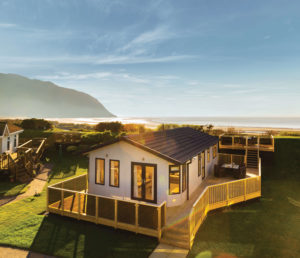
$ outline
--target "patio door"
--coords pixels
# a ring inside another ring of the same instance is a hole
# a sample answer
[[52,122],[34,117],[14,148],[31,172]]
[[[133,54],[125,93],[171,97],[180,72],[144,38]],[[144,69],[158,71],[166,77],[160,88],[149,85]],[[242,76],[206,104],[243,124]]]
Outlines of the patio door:
[[152,164],[138,163],[132,162],[131,170],[131,195],[132,199],[148,202],[151,202],[156,203],[157,197],[157,173],[156,168],[157,168],[156,164]]

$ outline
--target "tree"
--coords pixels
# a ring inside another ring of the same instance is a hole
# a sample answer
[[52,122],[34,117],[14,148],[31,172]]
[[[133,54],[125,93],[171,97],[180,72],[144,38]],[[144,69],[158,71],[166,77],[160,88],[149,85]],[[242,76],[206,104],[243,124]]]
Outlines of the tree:
[[52,124],[46,120],[42,119],[39,119],[33,118],[31,119],[26,119],[22,121],[20,125],[23,129],[40,130],[45,130],[50,129],[52,128]]
[[107,131],[111,131],[111,132],[116,134],[120,133],[123,129],[123,124],[119,122],[100,122],[95,126],[95,130],[101,132]]

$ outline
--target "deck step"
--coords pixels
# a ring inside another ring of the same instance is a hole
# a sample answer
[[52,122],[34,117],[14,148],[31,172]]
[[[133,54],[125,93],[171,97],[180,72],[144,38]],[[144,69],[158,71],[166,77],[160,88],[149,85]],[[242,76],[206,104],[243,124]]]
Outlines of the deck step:
[[166,244],[173,246],[176,246],[180,248],[186,249],[190,249],[190,246],[188,241],[181,241],[183,240],[178,241],[170,240],[162,238],[160,242]]

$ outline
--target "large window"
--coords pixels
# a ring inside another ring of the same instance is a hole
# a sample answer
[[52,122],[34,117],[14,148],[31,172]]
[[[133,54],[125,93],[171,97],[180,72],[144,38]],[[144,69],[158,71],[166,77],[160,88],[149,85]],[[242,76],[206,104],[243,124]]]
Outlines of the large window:
[[180,192],[180,166],[172,165],[170,165],[169,168],[169,194],[179,194]]
[[210,148],[208,148],[207,151],[207,161],[209,164],[210,160]]
[[100,158],[96,158],[95,181],[96,184],[99,184],[104,185],[105,181],[105,160]]
[[186,177],[187,173],[187,166],[185,163],[182,167],[182,191],[183,193],[186,189],[187,185],[187,175]]
[[119,187],[119,178],[120,162],[117,160],[110,160],[110,174],[109,179],[110,177],[109,185],[115,187]]
[[214,145],[213,148],[213,158],[215,158],[217,154],[217,145]]

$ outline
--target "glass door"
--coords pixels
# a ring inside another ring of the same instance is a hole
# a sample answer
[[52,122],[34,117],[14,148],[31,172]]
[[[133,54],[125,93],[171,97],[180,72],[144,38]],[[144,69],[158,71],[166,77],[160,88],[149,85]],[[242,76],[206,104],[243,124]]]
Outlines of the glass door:
[[132,187],[131,185],[132,199],[134,199],[149,202],[156,202],[156,166],[155,164],[133,163],[132,164]]

